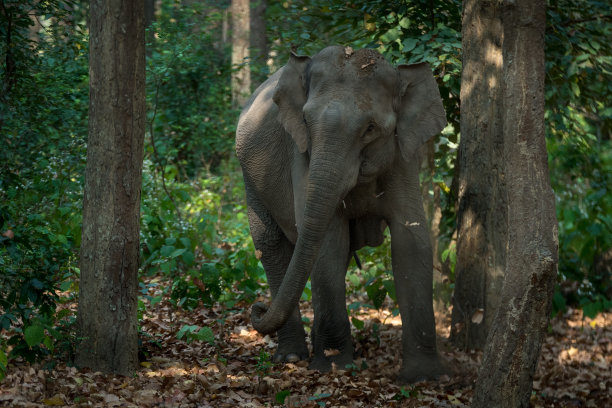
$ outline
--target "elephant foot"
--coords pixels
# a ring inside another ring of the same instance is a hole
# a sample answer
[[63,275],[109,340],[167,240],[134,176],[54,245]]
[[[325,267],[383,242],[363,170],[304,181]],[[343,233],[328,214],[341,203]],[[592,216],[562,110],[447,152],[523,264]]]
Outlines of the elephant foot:
[[436,380],[441,376],[450,373],[449,368],[443,363],[438,355],[432,356],[411,357],[408,361],[404,361],[403,365],[397,378],[397,382],[401,384],[409,384],[421,381]]
[[328,350],[328,356],[324,355],[315,355],[312,360],[309,366],[309,369],[318,371],[323,372],[329,372],[332,368],[332,363],[338,369],[344,370],[348,366],[353,365],[353,355],[352,348],[345,351],[340,353],[336,350]]
[[273,363],[295,363],[299,361],[306,360],[308,359],[308,352],[297,352],[299,353],[294,352],[282,353],[278,351],[273,355]]
[[294,363],[300,361],[309,359],[309,352],[305,342],[301,342],[299,345],[297,341],[295,345],[294,343],[289,344],[281,343],[273,357],[272,361],[275,363]]

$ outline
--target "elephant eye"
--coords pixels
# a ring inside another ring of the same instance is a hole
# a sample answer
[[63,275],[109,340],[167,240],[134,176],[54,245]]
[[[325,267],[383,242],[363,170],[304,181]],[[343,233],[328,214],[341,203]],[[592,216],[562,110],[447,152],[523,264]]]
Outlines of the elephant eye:
[[362,136],[362,140],[367,143],[371,142],[375,136],[375,133],[373,133],[376,127],[374,123],[369,123],[367,127]]

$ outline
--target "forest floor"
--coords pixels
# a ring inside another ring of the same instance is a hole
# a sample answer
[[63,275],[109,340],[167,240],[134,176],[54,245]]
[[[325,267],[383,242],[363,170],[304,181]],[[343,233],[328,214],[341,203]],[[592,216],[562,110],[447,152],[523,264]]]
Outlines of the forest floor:
[[[353,366],[324,374],[309,370],[306,363],[273,365],[269,360],[276,347],[274,339],[254,332],[249,321],[249,304],[239,304],[230,309],[220,305],[188,311],[172,306],[166,299],[152,306],[148,305],[141,324],[144,355],[139,370],[131,377],[114,376],[75,368],[58,361],[50,369],[47,362],[32,364],[13,360],[9,365],[6,377],[0,384],[0,406],[21,407],[50,406],[155,407],[371,407],[467,407],[472,399],[481,353],[456,349],[449,343],[450,313],[436,314],[440,352],[455,372],[434,382],[424,382],[402,387],[394,383],[400,364],[401,324],[387,309],[375,310],[362,308],[356,312],[365,324],[360,330],[352,328],[357,357]],[[580,310],[568,310],[565,314],[552,319],[537,369],[531,401],[531,407],[612,407],[612,313],[602,313],[596,319],[583,318]],[[202,341],[180,330],[186,325],[211,328],[215,338],[204,335]],[[312,311],[308,302],[302,302],[303,316],[312,319]]]

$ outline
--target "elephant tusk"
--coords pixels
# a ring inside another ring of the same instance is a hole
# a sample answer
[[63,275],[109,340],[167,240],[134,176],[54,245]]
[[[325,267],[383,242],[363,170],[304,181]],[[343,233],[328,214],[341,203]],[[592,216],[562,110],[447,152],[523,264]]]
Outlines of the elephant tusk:
[[342,201],[344,209],[348,208],[346,206],[346,204],[344,200],[343,200]]
[[383,192],[379,193],[375,196],[375,198],[379,198],[385,194],[384,190]]

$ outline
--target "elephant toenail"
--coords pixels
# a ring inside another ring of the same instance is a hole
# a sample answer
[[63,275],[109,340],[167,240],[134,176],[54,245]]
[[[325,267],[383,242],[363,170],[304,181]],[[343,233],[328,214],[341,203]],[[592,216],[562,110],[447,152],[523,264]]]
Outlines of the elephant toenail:
[[300,359],[298,355],[294,353],[291,353],[286,356],[286,361],[290,363],[294,363],[299,361]]

